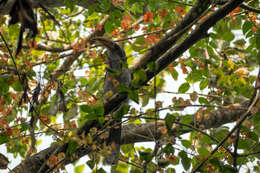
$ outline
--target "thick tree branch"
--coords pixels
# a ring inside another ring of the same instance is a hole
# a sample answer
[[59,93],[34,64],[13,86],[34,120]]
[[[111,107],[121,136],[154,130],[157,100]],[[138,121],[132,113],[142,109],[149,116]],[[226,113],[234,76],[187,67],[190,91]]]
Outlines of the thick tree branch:
[[[224,124],[233,122],[240,118],[246,111],[248,109],[245,109],[249,103],[249,100],[245,100],[242,104],[234,104],[205,114],[201,117],[197,117],[198,125],[201,130],[206,129],[215,128],[220,126]],[[131,124],[123,126],[122,130],[121,143],[124,144],[128,144],[140,142],[147,142],[154,141],[154,137],[158,139],[163,135],[162,133],[163,129],[166,129],[165,123],[162,119],[157,122],[157,129],[155,129],[155,122],[143,124]],[[34,155],[28,159],[24,161],[13,170],[17,173],[24,172],[32,173],[37,171],[48,157],[58,148],[60,149],[56,153],[62,152],[66,152],[67,146],[66,144],[61,146],[57,144],[46,149]],[[173,136],[175,135],[174,130],[178,130],[180,132],[187,133],[187,127],[183,127],[179,126],[179,129],[173,128]],[[91,152],[90,148],[83,149],[78,153],[83,156]],[[180,118],[180,122],[184,118],[188,117],[184,116]],[[260,110],[254,107],[255,111]],[[186,115],[189,116],[196,116],[194,115]],[[188,125],[193,125],[192,123]]]
[[207,10],[210,5],[210,1],[208,0],[198,0],[190,10],[189,12],[180,23],[179,23],[169,32],[157,43],[150,48],[146,53],[136,59],[132,66],[131,65],[130,69],[135,70],[141,68],[145,68],[148,63],[156,60],[164,53],[176,43],[186,31],[187,31],[199,20],[203,13]]
[[213,13],[205,18],[189,36],[176,46],[172,48],[169,50],[156,61],[158,68],[156,71],[152,71],[146,70],[147,72],[147,79],[143,81],[140,85],[142,86],[145,84],[157,74],[160,72],[174,61],[186,51],[196,43],[202,39],[208,36],[208,30],[212,27],[220,20],[223,18],[232,11],[244,1],[242,0],[233,0],[231,1],[230,1]]
[[[190,47],[201,39],[207,36],[207,32],[209,28],[213,26],[221,19],[243,2],[243,0],[231,0],[226,4],[211,15],[204,19],[202,23],[182,42],[177,46],[169,51],[158,59],[161,54],[159,51],[156,58],[159,66],[158,70],[154,72],[147,71],[147,78],[144,82],[140,83],[139,87],[142,87],[148,81],[175,60]],[[220,109],[207,114],[203,117],[201,119],[197,119],[198,123],[201,127],[206,129],[219,126],[226,123],[232,122],[239,118],[239,116],[243,114],[243,107],[245,107],[240,104],[236,105],[233,105],[232,109]],[[145,141],[154,140],[154,135],[157,134],[159,135],[155,137],[160,137],[161,132],[153,133],[154,129],[154,123],[148,123],[150,124],[138,125],[134,125],[137,128],[133,128],[133,125],[124,126],[123,130],[122,141],[124,143],[142,142]],[[18,171],[21,170],[24,172],[37,172],[45,161],[49,156],[57,147],[50,147],[36,154],[23,162],[14,169]],[[112,111],[116,107],[121,104],[122,101],[127,97],[121,94],[115,94],[111,99],[105,106],[104,104],[105,114],[106,114]],[[76,58],[72,57],[71,59],[66,60],[63,66],[53,74],[53,77],[56,78],[62,74],[69,68]],[[88,131],[92,127],[96,125],[96,122],[88,121],[85,125],[80,128],[79,133]],[[59,148],[59,152],[66,152],[67,147],[66,143]],[[86,149],[81,155],[87,154],[92,151],[90,149]],[[164,123],[160,121],[157,125],[159,126],[158,130],[160,131],[160,127],[164,125]],[[200,2],[206,6],[209,5],[204,2],[206,1]],[[139,134],[133,138],[133,134]],[[43,170],[48,169],[47,165]],[[142,129],[144,131],[137,131]]]
[[[34,49],[41,51],[45,51],[50,52],[58,53],[70,50],[72,49],[72,46],[56,47],[46,46],[48,45],[37,44],[37,45]],[[24,49],[30,49],[31,47],[25,44],[23,44],[22,47]],[[0,47],[4,47],[6,46],[2,43],[0,43]],[[7,45],[10,47],[12,47],[12,45],[10,44]]]

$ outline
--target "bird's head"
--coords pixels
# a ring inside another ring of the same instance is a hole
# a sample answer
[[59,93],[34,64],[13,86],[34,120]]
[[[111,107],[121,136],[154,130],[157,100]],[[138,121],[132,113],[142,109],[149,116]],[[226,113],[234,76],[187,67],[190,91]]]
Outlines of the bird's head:
[[125,51],[116,43],[112,41],[107,38],[101,37],[96,37],[92,39],[92,41],[96,41],[100,43],[105,47],[107,48],[109,55],[109,57],[114,57],[118,56],[123,62],[126,62],[126,58]]

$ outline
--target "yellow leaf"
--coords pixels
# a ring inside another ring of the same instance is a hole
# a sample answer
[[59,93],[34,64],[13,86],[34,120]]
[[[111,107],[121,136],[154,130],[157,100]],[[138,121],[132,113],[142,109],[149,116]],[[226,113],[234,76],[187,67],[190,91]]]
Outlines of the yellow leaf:
[[228,63],[230,69],[234,69],[234,64],[229,58]]

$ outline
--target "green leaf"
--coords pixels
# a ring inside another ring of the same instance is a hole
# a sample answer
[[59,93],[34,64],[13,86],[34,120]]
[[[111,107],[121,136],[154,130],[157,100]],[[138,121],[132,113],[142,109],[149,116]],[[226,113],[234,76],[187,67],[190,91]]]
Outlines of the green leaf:
[[[23,91],[23,86],[21,85],[19,80],[16,80],[12,85],[13,89],[16,91]],[[1,87],[2,87],[2,86],[1,85]]]
[[223,39],[230,42],[231,41],[235,38],[234,34],[231,32],[224,32],[224,33],[222,37]]
[[242,27],[242,29],[244,36],[250,29],[251,31],[251,29],[253,25],[253,23],[251,22],[246,21],[246,23],[245,21]]
[[202,136],[204,137],[199,140],[203,143],[205,143],[211,145],[213,143],[210,137],[206,136]]
[[175,168],[167,168],[166,173],[176,173]]
[[158,159],[158,165],[160,168],[164,168],[168,166],[170,163],[170,161],[165,159]]
[[98,121],[101,125],[102,124],[105,122],[105,118],[103,117],[98,117]]
[[72,119],[77,116],[78,108],[79,107],[75,104],[72,104],[68,111],[65,113],[64,114],[63,119],[64,117],[64,121],[70,121],[68,120]]
[[178,72],[174,69],[176,68],[174,68],[170,70],[170,73],[173,79],[176,80],[178,79]]
[[85,169],[85,165],[83,164],[81,165],[79,165],[74,168],[75,173],[83,173],[84,169]]
[[237,171],[233,166],[229,165],[226,165],[222,166],[220,171],[224,173],[237,173]]
[[240,139],[238,145],[238,149],[246,149],[250,148],[250,143],[248,139]]
[[158,65],[154,62],[150,62],[147,64],[147,68],[150,69],[148,70],[152,72],[157,70],[158,69]]
[[134,89],[130,90],[130,92],[128,94],[129,99],[130,99],[137,103],[138,105],[139,103],[139,101],[138,90],[135,90]]
[[99,168],[96,172],[95,170],[95,173],[106,173],[106,172],[103,168]]
[[149,103],[149,99],[150,99],[149,95],[145,95],[141,96],[142,107],[144,107]]
[[187,92],[190,88],[190,84],[188,83],[184,83],[179,87],[178,91],[179,93],[183,93]]
[[202,75],[203,77],[202,71],[196,70],[192,70],[192,72],[188,74],[187,78],[186,79],[188,82],[193,83],[197,82],[202,80],[203,79]]
[[130,106],[129,104],[123,103],[120,107],[115,113],[115,118],[118,120],[122,119],[123,116],[128,113]]
[[93,169],[95,166],[95,162],[93,160],[89,160],[85,163],[91,168],[89,169]]
[[1,133],[0,136],[0,145],[6,143],[10,141],[10,137],[5,135],[6,134]]
[[109,1],[105,0],[99,0],[99,8],[101,8],[103,12],[107,12],[110,8],[111,5]]
[[182,116],[180,120],[180,122],[185,124],[189,124],[194,121],[193,116],[191,115],[185,115],[187,116]]
[[141,161],[142,160],[143,161],[150,162],[152,159],[152,153],[151,152],[143,151],[139,151]]
[[80,108],[81,111],[85,113],[86,113],[86,117],[88,120],[92,120],[96,119],[101,116],[101,118],[104,114],[104,107],[101,105],[81,105]]
[[191,159],[187,157],[187,153],[183,151],[182,151],[178,153],[178,155],[181,159],[181,162],[183,166],[186,171],[190,168],[191,164]]
[[187,148],[187,149],[191,147],[191,142],[187,140],[181,140],[182,145],[186,148]]
[[163,148],[163,152],[169,155],[172,154],[174,154],[174,149],[172,145],[173,144],[168,143],[170,144],[168,144]]
[[79,144],[75,141],[69,141],[68,146],[68,151],[67,149],[68,156],[72,156],[72,155],[76,150]]
[[198,99],[200,104],[210,104],[207,99],[203,97],[199,97],[199,99]]
[[207,156],[211,154],[210,153],[206,148],[202,147],[201,147],[197,149],[198,153],[203,156]]
[[113,24],[109,19],[105,24],[104,26],[105,30],[107,33],[111,33],[114,29]]
[[74,5],[75,1],[74,3],[73,0],[65,0],[65,2],[64,2],[66,7],[70,9],[72,11],[73,11],[75,6]]
[[144,69],[141,69],[137,70],[137,71],[133,73],[133,86],[138,86],[139,84],[140,83],[146,80],[147,78],[146,73]]
[[175,117],[171,114],[167,113],[166,118],[165,116],[165,120],[168,131],[170,131],[175,120]]
[[200,83],[199,88],[200,86],[200,90],[201,90],[205,89],[208,85],[208,79],[203,79]]
[[[0,81],[1,85],[0,90],[0,95],[5,94],[7,93],[9,89],[8,80],[9,77],[7,76],[1,76],[0,74]],[[17,79],[16,83],[18,81]]]

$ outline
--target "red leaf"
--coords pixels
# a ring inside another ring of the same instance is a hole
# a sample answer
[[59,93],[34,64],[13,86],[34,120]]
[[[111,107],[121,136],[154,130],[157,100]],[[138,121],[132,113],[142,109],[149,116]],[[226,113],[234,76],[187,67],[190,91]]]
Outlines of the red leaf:
[[147,11],[144,15],[144,20],[145,22],[149,22],[153,19],[154,15],[154,13]]

